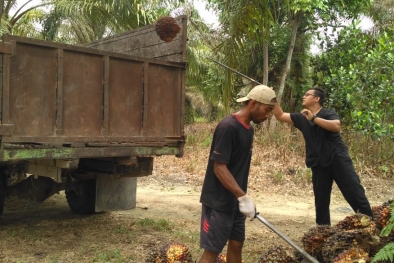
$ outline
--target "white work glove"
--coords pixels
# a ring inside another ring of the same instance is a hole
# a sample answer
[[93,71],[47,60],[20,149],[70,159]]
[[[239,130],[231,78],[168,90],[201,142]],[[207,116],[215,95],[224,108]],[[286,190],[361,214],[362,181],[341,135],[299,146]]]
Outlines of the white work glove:
[[255,218],[256,214],[256,207],[254,203],[248,195],[247,194],[238,198],[239,204],[239,209],[241,213],[248,217],[253,218],[251,219]]

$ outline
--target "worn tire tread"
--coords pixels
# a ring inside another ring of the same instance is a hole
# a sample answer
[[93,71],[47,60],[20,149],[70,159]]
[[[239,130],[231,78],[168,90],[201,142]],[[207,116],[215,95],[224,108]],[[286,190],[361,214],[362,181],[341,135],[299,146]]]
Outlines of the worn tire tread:
[[70,208],[76,213],[81,214],[91,214],[95,212],[96,186],[96,180],[83,180],[79,182],[78,181],[79,186],[77,187],[82,187],[82,191],[81,195],[76,195],[78,194],[74,191],[66,191],[66,198]]
[[6,189],[5,179],[1,176],[0,177],[0,215],[2,215],[4,210],[5,197]]

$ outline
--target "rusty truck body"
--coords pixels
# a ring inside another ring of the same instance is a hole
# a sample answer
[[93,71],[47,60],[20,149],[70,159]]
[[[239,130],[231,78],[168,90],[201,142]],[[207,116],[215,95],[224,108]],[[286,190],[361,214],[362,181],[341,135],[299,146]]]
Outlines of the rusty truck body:
[[87,213],[135,208],[136,198],[136,177],[152,174],[154,156],[166,155],[182,156],[185,141],[184,128],[184,106],[186,55],[186,16],[175,18],[182,30],[171,43],[162,42],[154,31],[154,24],[91,43],[85,46],[76,46],[8,35],[3,36],[0,48],[0,215],[3,211],[5,197],[15,195],[20,198],[42,201],[64,189],[70,209],[78,213]]

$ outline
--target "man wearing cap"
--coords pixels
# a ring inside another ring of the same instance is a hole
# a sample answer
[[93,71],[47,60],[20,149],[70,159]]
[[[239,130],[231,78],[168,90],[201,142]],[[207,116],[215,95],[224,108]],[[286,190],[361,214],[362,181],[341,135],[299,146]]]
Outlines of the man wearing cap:
[[280,121],[292,124],[302,132],[305,141],[306,153],[306,166],[312,169],[312,178],[313,190],[315,198],[316,222],[319,225],[330,225],[330,213],[329,209],[331,192],[333,183],[335,181],[342,194],[355,212],[358,212],[372,217],[372,211],[369,203],[365,195],[365,191],[360,183],[360,179],[356,173],[346,146],[340,135],[341,122],[338,115],[334,111],[322,107],[326,97],[325,91],[320,88],[316,87],[308,90],[303,97],[303,105],[305,108],[299,113],[284,113],[278,103],[275,107],[273,112],[276,118]]
[[240,98],[236,102],[243,102],[243,107],[237,112],[222,119],[214,131],[210,154],[200,199],[202,206],[200,240],[200,245],[204,252],[199,263],[213,263],[228,241],[227,254],[227,263],[242,263],[242,249],[245,237],[245,221],[246,217],[254,218],[256,214],[256,208],[254,202],[246,193],[251,159],[254,130],[250,123],[253,122],[257,124],[265,121],[270,115],[276,103],[276,96],[273,90],[263,85],[258,85],[251,90],[246,97]]

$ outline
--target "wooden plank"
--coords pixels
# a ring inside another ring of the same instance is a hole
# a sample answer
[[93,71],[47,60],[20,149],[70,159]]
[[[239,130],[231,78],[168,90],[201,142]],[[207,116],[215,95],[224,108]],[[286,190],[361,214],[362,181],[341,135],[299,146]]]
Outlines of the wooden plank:
[[182,30],[171,42],[167,43],[160,39],[155,31],[155,24],[150,25],[140,28],[128,31],[124,33],[113,36],[89,43],[86,46],[104,50],[119,52],[140,56],[153,58],[157,58],[168,61],[186,62],[187,25],[187,16],[180,16],[175,19]]
[[166,61],[153,58],[141,57],[124,53],[114,52],[96,49],[97,48],[92,48],[80,46],[70,45],[41,40],[11,35],[5,35],[4,37],[5,41],[14,41],[18,43],[31,44],[29,45],[43,46],[47,48],[62,49],[65,51],[69,51],[95,55],[106,56],[114,57],[119,58],[131,60],[145,62],[162,65],[177,67],[185,68],[187,64],[171,61]]
[[76,137],[78,136],[46,137],[17,137],[11,136],[13,137],[3,137],[2,140],[3,142],[14,143],[56,143],[60,142],[64,144],[75,142],[84,142],[88,143],[93,142],[109,142],[113,143],[126,142],[131,142],[139,144],[144,144],[150,142],[170,142],[177,141],[176,138],[179,140],[184,140],[183,137],[168,137],[149,136],[151,137],[143,136],[132,136],[128,137],[110,136],[106,137],[100,136],[84,136]]
[[186,45],[188,40],[187,35],[187,17],[185,16],[183,17],[182,18],[182,50],[182,56],[183,54],[182,60],[179,61],[186,62],[187,60],[187,50]]
[[2,124],[9,124],[10,120],[9,118],[10,94],[10,55],[3,54],[3,73],[2,102]]
[[10,124],[4,124],[0,125],[0,135],[6,135],[8,136],[13,134],[14,125]]
[[0,53],[11,55],[14,55],[14,45],[15,47],[14,43],[0,42]]
[[142,124],[142,135],[145,135],[148,122],[148,111],[149,103],[148,105],[149,99],[149,63],[144,63],[143,70],[144,68],[143,81],[143,105]]
[[106,135],[108,135],[108,125],[109,119],[108,121],[109,115],[109,78],[110,64],[110,60],[108,56],[104,56],[103,59],[104,74],[103,77],[104,77],[103,82],[103,117],[102,130],[101,134],[105,136]]
[[62,49],[58,49],[57,56],[57,88],[56,109],[56,132],[57,136],[62,134],[63,120],[63,100],[64,80],[63,78],[64,76],[63,50]]
[[133,156],[146,156],[148,157],[156,155],[175,155],[179,154],[181,150],[179,146],[136,146],[132,147],[106,147],[98,148],[94,147],[74,148],[66,148],[22,149],[0,149],[0,161],[14,161],[32,159],[30,160],[49,159],[59,159],[82,158],[101,158]]
[[182,70],[180,73],[181,77],[180,82],[181,80],[180,87],[180,112],[179,110],[180,118],[180,124],[179,122],[180,128],[180,136],[185,136],[184,125],[185,127],[185,100],[186,102],[185,93],[185,89],[182,87],[185,87],[186,83],[186,71]]

